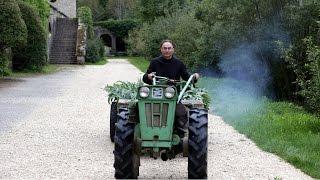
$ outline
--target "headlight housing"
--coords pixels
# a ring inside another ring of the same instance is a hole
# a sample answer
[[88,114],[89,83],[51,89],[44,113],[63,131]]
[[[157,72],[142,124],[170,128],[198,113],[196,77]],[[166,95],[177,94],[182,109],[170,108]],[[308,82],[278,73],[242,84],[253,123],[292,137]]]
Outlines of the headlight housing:
[[175,89],[172,87],[167,87],[165,90],[165,97],[171,99],[169,98],[173,98],[175,94]]
[[141,87],[139,91],[139,93],[140,97],[145,98],[149,96],[150,89],[147,87]]

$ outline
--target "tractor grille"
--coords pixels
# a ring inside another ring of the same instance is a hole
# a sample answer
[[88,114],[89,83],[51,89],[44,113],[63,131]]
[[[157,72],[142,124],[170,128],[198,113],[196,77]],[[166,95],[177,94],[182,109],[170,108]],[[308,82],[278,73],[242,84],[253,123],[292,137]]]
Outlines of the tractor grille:
[[145,110],[147,125],[147,127],[166,127],[167,125],[167,119],[169,103],[146,103],[145,106]]

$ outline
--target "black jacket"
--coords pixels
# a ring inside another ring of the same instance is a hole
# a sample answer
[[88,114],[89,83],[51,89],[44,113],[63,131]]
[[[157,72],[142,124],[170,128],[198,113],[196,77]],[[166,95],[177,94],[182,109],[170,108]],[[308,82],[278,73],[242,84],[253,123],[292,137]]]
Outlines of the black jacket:
[[156,75],[166,77],[170,79],[179,80],[180,80],[181,77],[184,80],[188,80],[188,79],[190,76],[191,75],[187,72],[186,67],[183,63],[183,62],[173,56],[169,61],[161,56],[158,57],[153,59],[152,59],[150,63],[149,67],[143,77],[143,82],[147,83],[148,84],[152,84],[152,81],[147,78],[147,75],[152,72],[156,72]]

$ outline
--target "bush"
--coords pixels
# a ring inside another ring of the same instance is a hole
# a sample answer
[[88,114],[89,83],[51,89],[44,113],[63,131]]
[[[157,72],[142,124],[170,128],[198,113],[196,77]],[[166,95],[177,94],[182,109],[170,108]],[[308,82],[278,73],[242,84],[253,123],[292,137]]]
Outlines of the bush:
[[8,63],[9,59],[7,53],[5,51],[1,51],[0,49],[0,77],[8,75],[9,73],[8,67]]
[[94,63],[102,59],[105,53],[103,41],[98,38],[94,38],[96,39],[90,39],[87,41],[86,52],[86,62],[90,62]]
[[162,17],[156,20],[151,24],[144,23],[142,28],[131,31],[127,40],[128,45],[130,49],[128,53],[142,53],[145,57],[149,59],[159,55],[160,53],[159,49],[159,45],[163,39],[171,39],[177,46],[175,50],[178,57],[189,67],[197,68],[201,64],[203,63],[199,55],[201,47],[200,46],[201,42],[199,38],[202,36],[202,25],[199,21],[194,18],[194,14],[191,12],[184,11],[180,11],[168,17]]
[[289,49],[285,50],[285,54],[284,58],[290,65],[290,66],[296,75],[296,79],[295,83],[299,86],[298,94],[304,98],[305,103],[305,107],[312,111],[316,112],[320,115],[320,73],[319,75],[320,69],[320,47],[315,45],[313,41],[314,41],[312,37],[309,37],[304,39],[302,44],[306,47],[306,57],[305,61],[301,62],[301,60],[295,58],[295,47],[290,47]]
[[13,50],[13,69],[18,70],[23,70],[23,69],[35,71],[40,71],[47,61],[47,44],[46,35],[45,31],[41,25],[40,19],[36,9],[28,4],[24,2],[20,1],[18,4],[20,8],[23,18],[26,23],[28,32],[27,43],[25,46],[16,46]]
[[41,25],[43,28],[43,29],[47,31],[48,25],[48,19],[50,12],[50,7],[47,1],[41,0],[22,0],[25,2],[33,6],[37,11],[39,15],[41,21]]
[[0,0],[0,55],[0,76],[6,75],[8,71],[8,67],[9,57],[7,56],[6,49],[9,48],[13,47],[19,44],[24,45],[27,41],[27,30],[26,25],[21,16],[21,13],[19,7],[15,1],[16,0]]
[[25,44],[27,40],[27,30],[26,25],[23,19],[22,18],[20,10],[18,5],[15,0],[0,0],[0,49],[4,49],[8,47],[12,47],[18,44]]
[[90,8],[85,6],[81,7],[77,10],[77,15],[80,20],[81,23],[85,24],[85,25],[87,28],[87,35],[89,39],[93,38],[94,33],[93,30],[93,25],[92,12]]

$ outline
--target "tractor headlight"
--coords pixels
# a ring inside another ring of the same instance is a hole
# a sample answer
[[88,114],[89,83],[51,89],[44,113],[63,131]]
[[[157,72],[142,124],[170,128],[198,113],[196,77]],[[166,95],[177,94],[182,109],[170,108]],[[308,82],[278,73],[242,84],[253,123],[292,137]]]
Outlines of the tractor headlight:
[[140,97],[144,98],[148,97],[149,93],[149,91],[150,91],[148,87],[141,87],[139,91],[139,93]]
[[175,89],[172,87],[167,87],[165,90],[165,97],[168,98],[173,98],[175,94]]

